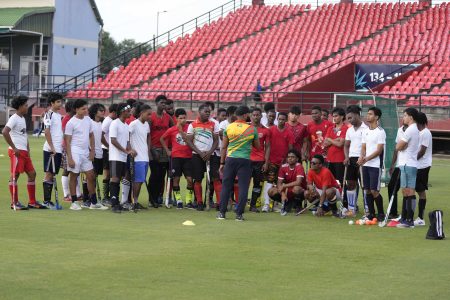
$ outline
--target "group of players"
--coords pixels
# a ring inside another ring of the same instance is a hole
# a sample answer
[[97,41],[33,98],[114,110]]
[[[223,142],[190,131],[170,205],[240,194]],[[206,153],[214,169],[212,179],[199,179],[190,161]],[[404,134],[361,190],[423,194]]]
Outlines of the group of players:
[[[197,119],[188,124],[186,111],[182,108],[174,109],[173,102],[162,94],[155,98],[155,111],[147,104],[131,99],[123,103],[111,105],[108,109],[97,103],[90,106],[82,99],[66,101],[64,118],[59,112],[63,105],[63,96],[57,93],[49,93],[48,99],[49,106],[43,121],[45,140],[43,155],[45,177],[43,181],[44,198],[42,203],[36,201],[35,192],[36,173],[31,160],[25,120],[28,98],[24,96],[15,97],[11,105],[17,111],[9,119],[3,131],[4,138],[9,145],[11,207],[17,210],[36,208],[53,208],[52,191],[55,184],[54,178],[62,167],[62,183],[65,201],[71,201],[70,210],[79,210],[85,208],[103,210],[110,209],[117,213],[127,210],[146,209],[138,200],[142,184],[146,185],[149,195],[149,206],[157,207],[171,203],[179,209],[185,208],[201,210],[214,207],[218,210],[218,219],[224,219],[230,203],[234,204],[237,220],[242,221],[251,179],[253,183],[249,207],[250,212],[258,213],[257,202],[261,199],[263,212],[270,212],[270,199],[281,203],[281,215],[286,215],[293,210],[298,214],[303,212],[307,206],[317,215],[356,216],[358,193],[362,190],[366,220],[383,219],[385,215],[380,188],[386,141],[385,131],[379,125],[383,114],[378,107],[370,107],[363,122],[360,107],[352,105],[345,109],[337,107],[332,110],[332,123],[328,119],[328,112],[317,106],[311,108],[311,121],[305,126],[300,121],[301,112],[299,106],[292,106],[288,113],[275,111],[273,103],[264,104],[264,111],[258,107],[230,106],[226,109],[220,108],[214,117],[214,102],[205,102],[199,106]],[[402,187],[403,205],[401,216],[397,216],[396,197],[390,217],[397,218],[398,227],[411,227],[425,224],[423,220],[428,176],[431,165],[432,142],[426,116],[412,107],[404,111],[402,127],[398,130],[388,193],[393,195]],[[27,173],[29,202],[27,206],[22,205],[18,199],[17,179],[21,173]],[[187,179],[183,202],[180,185],[182,175]],[[103,176],[103,200],[99,202],[100,192],[98,176]],[[419,196],[418,218],[413,221],[417,192]],[[206,173],[206,194],[202,185]],[[164,189],[170,197],[163,201]],[[303,161],[310,170],[305,172]],[[148,168],[151,175],[147,183]]]

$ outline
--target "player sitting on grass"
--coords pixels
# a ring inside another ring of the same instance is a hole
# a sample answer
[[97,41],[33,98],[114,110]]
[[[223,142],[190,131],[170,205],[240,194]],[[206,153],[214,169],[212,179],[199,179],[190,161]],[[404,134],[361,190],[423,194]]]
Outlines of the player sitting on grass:
[[[191,160],[192,156],[192,149],[186,144],[187,136],[186,134],[188,126],[186,116],[187,115],[185,109],[180,108],[175,111],[175,115],[177,118],[177,125],[170,128],[164,133],[160,140],[163,147],[170,158],[171,156],[172,166],[170,172],[173,172],[173,193],[177,203],[177,209],[182,209],[183,207],[180,190],[180,178],[182,174],[186,177],[187,185],[186,204],[187,208],[192,208],[192,203],[194,194],[193,191],[192,168]],[[172,146],[172,152],[167,145],[169,142]]]
[[306,187],[305,175],[303,167],[298,161],[301,159],[300,154],[295,150],[293,149],[288,151],[287,158],[287,163],[282,165],[279,171],[277,186],[271,188],[268,192],[269,196],[275,201],[281,202],[283,203],[281,211],[281,215],[284,216],[294,207],[298,210],[300,209]]
[[92,209],[106,209],[106,207],[97,203],[97,199],[95,189],[95,175],[92,162],[94,160],[95,152],[95,146],[92,123],[91,119],[87,116],[88,110],[88,106],[86,101],[81,99],[77,99],[74,104],[75,114],[66,125],[65,132],[65,139],[67,155],[69,176],[69,188],[72,200],[72,203],[70,207],[71,210],[81,210],[80,206],[77,202],[76,187],[77,183],[77,179],[80,173],[85,173],[88,186],[89,198],[90,203],[89,208]]
[[28,111],[28,97],[22,95],[16,97],[12,100],[11,105],[16,111],[16,113],[10,117],[2,132],[5,139],[9,146],[8,153],[11,164],[11,175],[9,185],[11,196],[11,209],[22,210],[28,209],[20,203],[18,199],[18,190],[17,181],[20,174],[26,172],[28,179],[27,188],[29,199],[28,208],[47,208],[35,200],[35,183],[36,173],[30,157],[30,152],[28,139],[27,137],[26,122],[24,117]]
[[307,177],[307,191],[305,191],[305,198],[309,203],[318,202],[318,208],[317,206],[316,216],[320,217],[324,215],[325,212],[331,211],[334,216],[338,216],[337,206],[336,204],[340,199],[339,185],[329,169],[323,166],[325,161],[322,155],[316,153],[311,160],[311,167]]
[[43,147],[44,166],[45,176],[43,182],[44,205],[49,208],[53,208],[55,204],[51,201],[52,195],[53,181],[53,177],[58,174],[61,164],[62,159],[63,141],[62,118],[59,112],[62,105],[62,95],[58,93],[49,93],[48,98],[51,107],[44,117],[44,132],[46,140]]

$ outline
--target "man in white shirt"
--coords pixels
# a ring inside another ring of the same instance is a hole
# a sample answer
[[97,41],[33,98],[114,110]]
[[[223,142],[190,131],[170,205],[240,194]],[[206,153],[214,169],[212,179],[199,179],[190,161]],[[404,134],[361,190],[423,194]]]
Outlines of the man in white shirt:
[[[63,96],[58,93],[49,93],[48,100],[51,106],[44,116],[44,132],[46,140],[43,147],[44,166],[45,176],[43,182],[43,188],[44,200],[43,205],[49,208],[53,208],[55,204],[51,201],[52,195],[53,181],[53,177],[57,175],[61,166],[62,159],[63,141],[62,117],[59,113],[62,103]],[[55,165],[53,167],[53,161]]]
[[347,167],[346,179],[347,183],[347,192],[346,190],[349,212],[349,216],[356,216],[357,196],[357,182],[360,177],[360,168],[357,162],[361,154],[363,132],[369,127],[361,120],[361,108],[356,105],[352,105],[347,108],[346,114],[347,112],[346,119],[352,126],[347,131],[345,137],[344,152],[345,158],[344,163]]
[[[270,102],[264,105],[264,112],[262,113],[261,124],[266,127],[269,127],[274,125],[278,125],[278,113],[275,109],[275,107],[274,103]],[[272,116],[269,116],[269,114],[272,114]]]
[[150,106],[146,104],[140,104],[135,107],[135,114],[136,120],[132,121],[129,126],[130,136],[130,144],[132,149],[135,149],[136,153],[136,157],[134,159],[134,178],[129,178],[133,182],[132,187],[132,196],[134,200],[134,209],[140,209],[145,208],[141,205],[139,205],[138,200],[142,184],[146,182],[146,179],[149,165],[149,161],[152,155],[150,151],[151,147],[151,143],[150,126],[148,122],[152,111]]
[[87,116],[88,110],[87,101],[79,99],[74,102],[73,107],[75,111],[75,114],[66,125],[64,137],[65,139],[68,165],[67,170],[70,172],[69,177],[69,187],[72,203],[69,209],[77,211],[82,209],[80,205],[77,202],[76,188],[77,182],[77,178],[80,173],[85,173],[86,177],[90,203],[89,208],[92,209],[105,209],[105,207],[96,202],[97,200],[95,190],[95,176],[92,162],[95,156],[95,148],[93,131],[91,119]]
[[419,111],[417,119],[417,125],[419,132],[419,150],[417,155],[418,165],[415,190],[419,196],[418,211],[418,218],[414,222],[414,226],[425,226],[424,216],[423,216],[426,204],[426,191],[428,188],[428,184],[429,172],[432,165],[432,135],[430,131],[427,127],[428,122],[427,117],[424,113],[420,112]]
[[109,188],[110,184],[109,159],[109,129],[112,122],[114,120],[117,118],[117,110],[118,104],[113,104],[109,106],[108,112],[109,110],[109,115],[103,120],[102,125],[102,138],[103,160],[103,204],[109,206],[111,205],[110,198],[110,192]]
[[[25,117],[28,111],[28,96],[21,95],[13,98],[11,105],[16,111],[16,113],[10,117],[2,132],[6,142],[9,145],[8,154],[10,158],[11,168],[10,167],[11,174],[9,183],[9,187],[11,195],[11,209],[18,210],[26,210],[29,208],[47,208],[35,200],[35,183],[36,173],[32,161],[30,157],[30,153]],[[27,188],[29,199],[28,207],[21,204],[18,199],[18,190],[17,181],[21,173],[26,173],[28,178]]]
[[384,219],[383,199],[380,193],[380,187],[383,164],[383,156],[386,139],[386,134],[383,128],[379,127],[378,124],[382,114],[381,110],[376,107],[370,107],[366,116],[366,120],[368,124],[368,128],[364,130],[362,137],[362,144],[360,157],[358,160],[358,165],[363,166],[363,187],[366,194],[366,201],[368,209],[367,219],[372,220],[375,216],[375,205],[376,203],[378,213],[377,217],[379,220]]
[[419,149],[419,131],[416,122],[418,115],[418,111],[414,108],[410,107],[405,110],[403,116],[403,124],[408,126],[400,140],[396,145],[396,150],[398,151],[397,158],[397,164],[400,170],[400,187],[402,190],[404,207],[402,211],[406,211],[406,215],[402,212],[402,217],[397,227],[402,228],[413,228],[414,224],[413,220],[416,198],[415,193],[415,189],[417,173],[417,168],[418,164],[417,160],[417,156]]
[[123,179],[126,174],[127,168],[127,156],[130,155],[135,156],[136,153],[131,148],[129,140],[129,127],[125,122],[130,116],[131,107],[126,103],[119,103],[117,111],[118,118],[112,122],[109,131],[109,159],[110,167],[109,165],[111,179],[110,180],[110,190],[112,211],[119,214],[122,210],[122,207],[119,202],[120,181]]

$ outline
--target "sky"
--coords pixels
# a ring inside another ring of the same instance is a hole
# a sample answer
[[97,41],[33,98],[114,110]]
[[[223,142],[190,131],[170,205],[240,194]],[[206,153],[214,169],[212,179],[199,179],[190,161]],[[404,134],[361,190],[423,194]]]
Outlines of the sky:
[[[134,39],[139,42],[144,42],[151,39],[156,32],[157,12],[168,11],[165,13],[161,13],[159,17],[159,33],[161,34],[219,6],[228,2],[227,0],[166,0],[164,1],[158,0],[95,0],[104,22],[104,30],[108,31],[118,42],[126,38]],[[291,1],[285,0],[270,0],[265,2],[269,4],[282,3],[288,3]],[[251,4],[251,0],[244,0],[243,3]],[[291,3],[298,3],[303,1],[296,0]]]

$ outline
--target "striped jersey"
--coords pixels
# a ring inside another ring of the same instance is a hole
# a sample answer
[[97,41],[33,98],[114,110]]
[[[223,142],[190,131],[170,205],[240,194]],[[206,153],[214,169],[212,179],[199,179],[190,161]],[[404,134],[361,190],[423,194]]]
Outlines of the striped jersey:
[[228,137],[229,144],[227,150],[227,155],[228,157],[249,159],[250,158],[252,142],[254,139],[258,139],[258,133],[255,127],[248,124],[244,121],[237,120],[228,126],[224,132],[224,136]]
[[209,120],[206,122],[202,122],[198,119],[188,125],[187,134],[190,135],[194,135],[194,144],[201,152],[209,151],[213,145],[213,138],[214,134],[218,135],[219,129],[218,123],[213,123],[215,122]]

